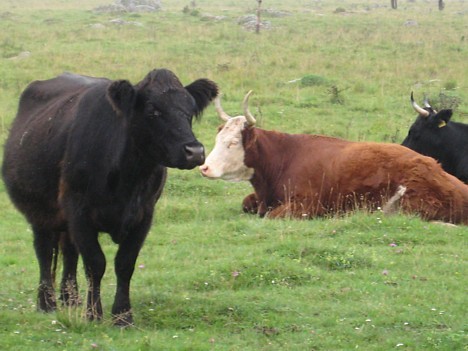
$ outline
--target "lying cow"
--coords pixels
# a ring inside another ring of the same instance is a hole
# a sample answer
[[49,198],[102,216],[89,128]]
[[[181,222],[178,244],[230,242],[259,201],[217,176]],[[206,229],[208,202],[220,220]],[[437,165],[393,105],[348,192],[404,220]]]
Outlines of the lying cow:
[[345,212],[358,208],[394,210],[397,205],[406,213],[416,213],[425,219],[468,224],[468,186],[446,172],[431,158],[423,156],[400,145],[368,142],[353,142],[320,135],[289,134],[255,128],[255,120],[248,108],[249,92],[244,99],[244,116],[231,117],[223,111],[219,98],[215,99],[216,110],[225,123],[218,132],[214,148],[200,168],[202,175],[208,178],[235,181],[249,180],[256,192],[244,198],[243,207],[245,212],[257,213],[261,216],[307,218]]
[[161,194],[166,178],[166,167],[190,169],[204,162],[204,147],[194,136],[191,127],[193,117],[199,115],[217,94],[217,85],[208,79],[199,79],[184,87],[176,76],[167,69],[152,70],[142,81],[135,85],[126,80],[112,80],[69,74],[64,74],[53,79],[31,83],[22,94],[19,104],[19,110],[6,143],[2,171],[7,191],[15,205],[25,216],[31,225],[34,236],[34,245],[40,269],[40,278],[38,296],[38,310],[51,311],[56,308],[54,280],[58,250],[63,253],[63,273],[59,296],[66,305],[73,305],[79,301],[76,277],[78,254],[82,256],[88,283],[87,312],[89,319],[100,319],[102,315],[100,287],[106,264],[105,257],[98,240],[98,232],[107,232],[119,247],[115,259],[115,270],[117,278],[116,292],[112,312],[116,324],[124,326],[133,323],[129,293],[131,279],[137,257],[151,225],[155,205]]
[[461,123],[451,121],[452,110],[448,109],[443,109],[438,112],[432,108],[426,100],[424,108],[421,108],[414,100],[412,92],[411,95],[411,102],[414,109],[419,115],[411,127],[407,136],[401,144],[424,155],[435,158],[441,165],[445,171],[455,176],[464,182],[468,184],[468,125]]

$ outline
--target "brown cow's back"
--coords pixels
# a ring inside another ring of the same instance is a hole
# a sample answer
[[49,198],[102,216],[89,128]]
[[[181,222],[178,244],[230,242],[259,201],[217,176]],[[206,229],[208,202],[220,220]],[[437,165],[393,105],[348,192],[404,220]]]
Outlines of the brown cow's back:
[[443,171],[440,165],[432,158],[423,156],[423,157],[416,156],[413,160],[411,169],[405,175],[404,182],[408,190],[403,198],[402,205],[403,209],[408,212],[416,210],[424,218],[430,220],[442,220],[448,222],[468,224],[468,186],[455,177]]
[[349,177],[343,176],[341,184],[345,183],[349,188],[343,188],[343,192],[350,191],[365,192],[369,186],[375,188],[382,187],[388,184],[389,195],[393,195],[399,186],[403,186],[407,189],[402,198],[401,205],[403,211],[410,213],[416,212],[426,219],[468,223],[468,187],[456,178],[445,172],[435,160],[421,155],[397,144],[375,143],[361,143],[351,143],[339,156],[342,169],[349,173]]

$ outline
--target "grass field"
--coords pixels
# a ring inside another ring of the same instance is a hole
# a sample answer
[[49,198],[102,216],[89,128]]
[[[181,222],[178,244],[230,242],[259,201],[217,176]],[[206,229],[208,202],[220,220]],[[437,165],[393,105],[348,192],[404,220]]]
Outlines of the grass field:
[[[139,258],[132,282],[132,298],[136,327],[123,330],[111,326],[110,312],[115,286],[112,263],[116,248],[107,235],[100,237],[109,263],[102,287],[105,316],[103,323],[88,323],[83,319],[84,309],[63,309],[53,314],[37,313],[35,303],[38,273],[30,229],[21,215],[14,209],[0,182],[0,350],[9,350],[317,350],[467,350],[467,228],[438,225],[407,216],[358,213],[344,217],[306,221],[269,220],[243,214],[239,204],[251,190],[250,184],[203,180],[196,169],[189,171],[171,170],[165,191],[156,209],[156,220]],[[242,96],[252,88],[251,108],[263,128],[287,132],[324,134],[358,140],[401,142],[416,115],[408,102],[411,90],[419,102],[426,93],[435,107],[454,107],[454,119],[468,124],[468,1],[446,1],[445,11],[438,11],[436,1],[400,1],[398,10],[390,10],[390,1],[364,0],[297,1],[263,0],[263,7],[288,14],[280,18],[268,13],[261,18],[272,25],[258,35],[239,26],[238,17],[254,13],[256,0],[198,0],[194,9],[189,0],[163,0],[163,10],[157,13],[98,14],[93,8],[111,3],[103,0],[1,0],[0,5],[0,139],[3,146],[22,90],[33,80],[50,78],[66,71],[138,82],[153,68],[169,67],[185,84],[204,76],[217,82],[223,92],[223,107],[231,115],[239,114]],[[210,151],[219,122],[211,106],[193,130]],[[79,278],[83,295],[86,284],[82,273]],[[225,16],[219,22],[204,15]],[[120,25],[110,22],[117,18],[126,22]]]

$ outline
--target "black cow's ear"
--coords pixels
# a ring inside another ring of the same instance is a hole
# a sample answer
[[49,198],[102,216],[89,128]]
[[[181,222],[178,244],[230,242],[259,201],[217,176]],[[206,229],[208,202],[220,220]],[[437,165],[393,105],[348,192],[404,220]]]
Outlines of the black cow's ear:
[[126,80],[118,80],[111,83],[107,90],[107,98],[109,102],[114,110],[118,115],[127,115],[132,108],[133,108],[136,94],[134,87]]
[[184,87],[192,96],[195,99],[197,107],[196,116],[200,115],[202,112],[208,105],[218,94],[218,89],[217,85],[213,81],[206,79],[199,79]]
[[439,111],[436,116],[438,119],[444,121],[446,124],[450,120],[453,112],[452,109],[444,109],[440,111]]

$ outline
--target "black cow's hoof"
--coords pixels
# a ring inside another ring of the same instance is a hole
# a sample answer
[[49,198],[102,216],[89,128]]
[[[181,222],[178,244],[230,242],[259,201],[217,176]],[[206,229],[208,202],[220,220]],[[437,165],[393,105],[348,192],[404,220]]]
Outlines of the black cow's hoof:
[[131,327],[134,326],[133,316],[131,312],[130,311],[128,312],[122,313],[117,315],[113,315],[113,324],[118,327],[125,328]]
[[37,308],[39,311],[46,312],[52,312],[56,310],[56,300],[55,295],[53,289],[49,288],[45,286],[40,286],[38,290],[38,297],[37,299],[38,303]]

